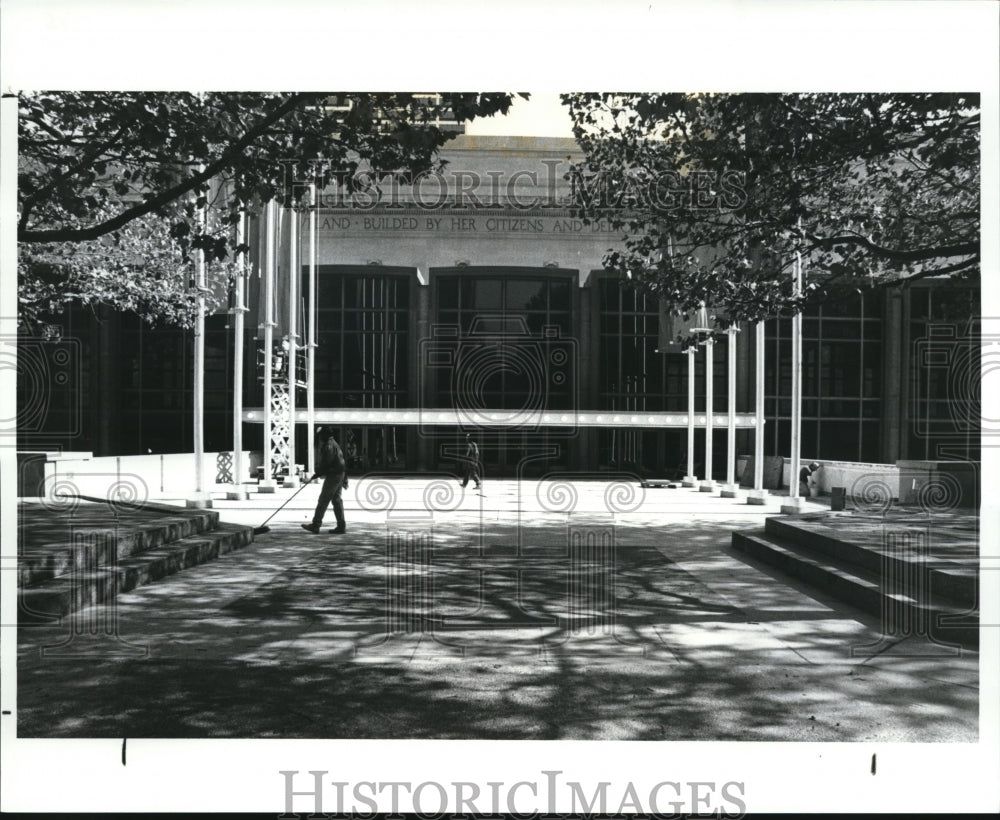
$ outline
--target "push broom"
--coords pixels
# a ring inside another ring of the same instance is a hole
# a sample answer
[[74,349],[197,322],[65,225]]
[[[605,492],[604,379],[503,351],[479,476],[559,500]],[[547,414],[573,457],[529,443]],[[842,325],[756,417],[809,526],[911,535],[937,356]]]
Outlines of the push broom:
[[314,475],[297,490],[259,526],[254,528],[253,532],[255,536],[269,533],[270,527],[266,524],[286,506],[307,486],[319,476]]

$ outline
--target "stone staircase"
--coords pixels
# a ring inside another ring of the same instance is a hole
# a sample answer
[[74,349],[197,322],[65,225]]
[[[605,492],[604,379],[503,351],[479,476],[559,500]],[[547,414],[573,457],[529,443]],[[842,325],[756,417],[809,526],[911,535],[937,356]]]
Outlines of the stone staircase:
[[978,648],[978,591],[979,553],[978,520],[972,512],[929,517],[912,510],[896,510],[887,515],[869,516],[850,513],[822,513],[804,516],[777,516],[766,519],[764,529],[733,533],[732,547],[881,619],[886,637],[922,637],[936,643]]
[[23,500],[18,504],[18,618],[20,623],[48,622],[92,604],[109,603],[119,594],[248,545],[253,539],[253,528],[219,522],[219,513],[211,510],[190,510],[149,503],[138,505],[63,496],[57,503]]

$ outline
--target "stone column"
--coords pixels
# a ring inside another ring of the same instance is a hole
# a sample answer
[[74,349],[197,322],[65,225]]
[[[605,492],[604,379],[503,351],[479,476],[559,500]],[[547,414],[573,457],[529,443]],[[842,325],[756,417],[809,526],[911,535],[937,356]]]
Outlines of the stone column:
[[[429,265],[425,260],[417,264],[418,276],[411,281],[414,288],[413,301],[415,308],[409,334],[410,343],[409,360],[411,377],[408,390],[410,406],[419,410],[429,409],[434,386],[428,380],[433,378],[432,372],[422,367],[420,358],[422,345],[431,337],[432,314]],[[409,440],[415,448],[416,468],[421,471],[436,469],[437,459],[434,451],[438,444],[431,427],[429,435],[424,433],[421,424],[409,429]]]
[[901,445],[905,428],[903,424],[903,389],[904,359],[903,294],[896,289],[889,289],[886,296],[882,329],[882,412],[880,426],[881,450],[881,462],[894,463],[903,457]]
[[[598,325],[593,314],[595,298],[589,278],[584,279],[578,271],[572,298],[573,315],[575,324],[573,337],[579,354],[576,369],[575,402],[574,411],[598,408],[598,379],[600,335],[592,329]],[[561,442],[560,446],[571,447],[574,452],[568,463],[572,470],[582,471],[598,468],[597,459],[591,455],[597,453],[597,438],[595,429],[577,427],[576,437],[571,440]]]

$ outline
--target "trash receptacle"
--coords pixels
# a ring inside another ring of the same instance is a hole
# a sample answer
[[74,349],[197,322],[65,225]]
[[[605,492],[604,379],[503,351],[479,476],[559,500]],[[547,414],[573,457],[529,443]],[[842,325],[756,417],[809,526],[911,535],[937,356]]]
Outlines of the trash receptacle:
[[843,487],[831,487],[831,511],[842,511],[845,509],[846,493],[846,489]]

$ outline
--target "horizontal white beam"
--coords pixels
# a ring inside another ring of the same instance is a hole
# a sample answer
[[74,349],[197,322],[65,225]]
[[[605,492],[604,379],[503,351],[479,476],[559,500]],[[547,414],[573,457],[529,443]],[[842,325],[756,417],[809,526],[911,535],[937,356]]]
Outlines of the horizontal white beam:
[[[522,428],[549,427],[607,427],[686,428],[689,417],[683,413],[581,411],[538,411],[522,409],[514,410],[451,409],[317,408],[315,410],[315,423],[320,424],[366,425],[515,427]],[[245,408],[242,419],[249,423],[264,423],[263,408]],[[736,414],[736,426],[740,428],[754,428],[757,418],[751,414]],[[726,425],[728,414],[713,414],[713,422],[718,425]],[[303,410],[297,410],[295,415],[296,423],[307,423],[307,413]],[[704,425],[707,417],[703,413],[694,417],[695,425]]]

